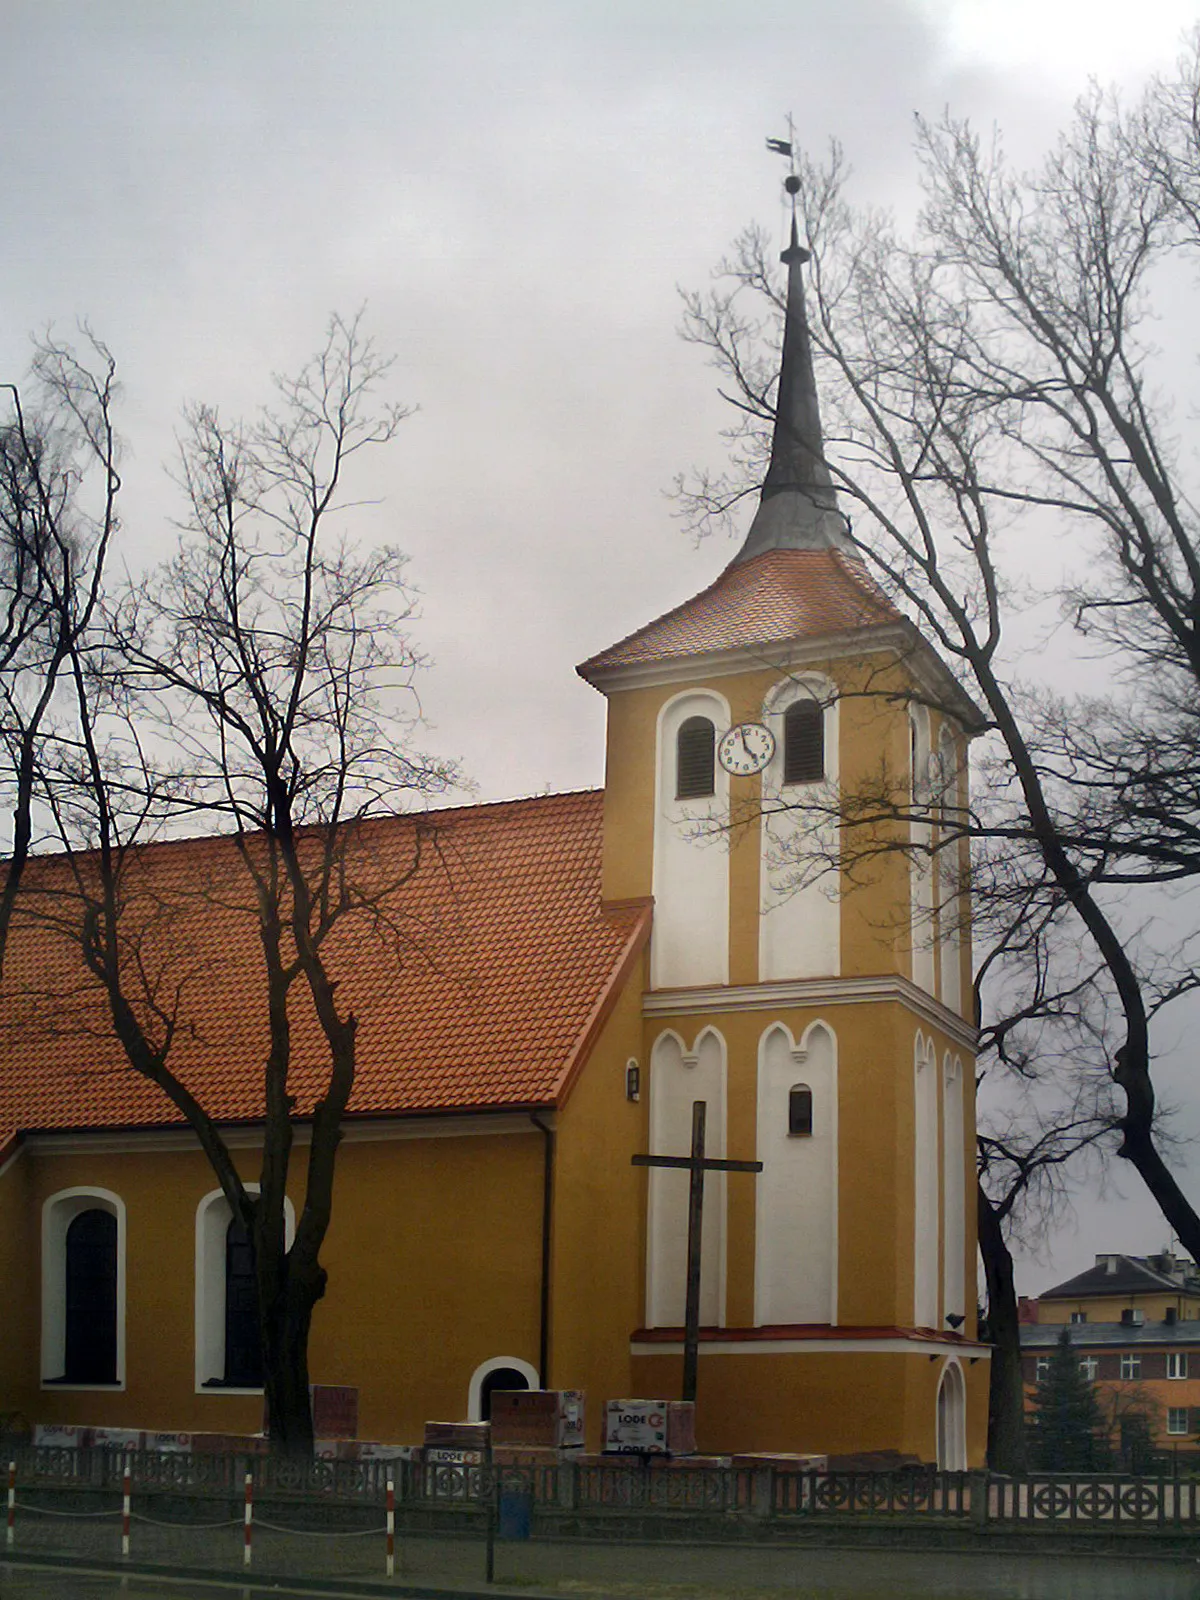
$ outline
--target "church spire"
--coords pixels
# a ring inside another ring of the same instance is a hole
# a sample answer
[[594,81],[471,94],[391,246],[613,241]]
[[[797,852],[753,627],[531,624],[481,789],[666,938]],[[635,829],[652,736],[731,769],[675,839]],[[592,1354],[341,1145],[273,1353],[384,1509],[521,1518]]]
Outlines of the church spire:
[[[769,469],[762,487],[760,504],[743,545],[731,565],[739,564],[772,549],[811,550],[838,548],[852,552],[845,516],[838,510],[836,493],[825,458],[809,331],[805,313],[803,267],[811,253],[800,244],[793,210],[790,244],[780,257],[788,269],[783,349]],[[785,182],[793,197],[799,181],[792,175]]]

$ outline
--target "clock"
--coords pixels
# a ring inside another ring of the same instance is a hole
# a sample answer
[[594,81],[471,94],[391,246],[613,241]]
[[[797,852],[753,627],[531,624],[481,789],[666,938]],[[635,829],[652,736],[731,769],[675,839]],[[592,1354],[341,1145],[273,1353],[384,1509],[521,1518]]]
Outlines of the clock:
[[763,771],[775,754],[776,742],[771,730],[761,723],[747,722],[731,727],[722,737],[718,746],[718,759],[725,770],[735,775],[749,775]]

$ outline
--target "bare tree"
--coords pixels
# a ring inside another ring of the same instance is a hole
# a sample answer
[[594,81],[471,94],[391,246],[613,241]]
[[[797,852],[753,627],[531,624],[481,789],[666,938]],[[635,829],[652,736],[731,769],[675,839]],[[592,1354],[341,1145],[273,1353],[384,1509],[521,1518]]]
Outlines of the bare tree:
[[[103,628],[70,644],[74,729],[43,756],[43,790],[69,859],[70,886],[42,872],[28,914],[75,938],[130,1066],[162,1091],[195,1132],[236,1219],[254,1242],[263,1368],[273,1450],[311,1455],[308,1346],[312,1315],[327,1286],[320,1253],[331,1219],[339,1131],[355,1082],[359,1017],[339,990],[339,942],[354,925],[403,946],[403,886],[420,870],[432,830],[417,819],[402,857],[374,850],[373,819],[449,785],[454,769],[414,752],[414,676],[421,663],[404,630],[412,609],[400,554],[392,548],[358,550],[337,528],[349,506],[344,479],[358,455],[392,440],[406,412],[375,398],[388,369],[356,320],[333,319],[323,348],[296,378],[277,379],[277,401],[250,424],[226,424],[211,407],[195,407],[185,418],[178,477],[188,507],[175,556],[107,603]],[[204,977],[216,958],[204,907],[252,924],[262,960],[254,977],[265,1025],[263,1058],[235,1068],[260,1082],[263,1147],[257,1192],[242,1180],[219,1121],[192,1072],[178,1065],[180,1037],[204,1035]],[[192,882],[164,887],[141,843],[179,824],[221,831]],[[295,1087],[293,1035],[299,1013],[315,1016],[325,1053],[318,1084]],[[294,1239],[286,1239],[285,1199],[298,1121],[310,1130]]]
[[3,750],[0,785],[11,805],[9,852],[0,895],[0,976],[17,898],[35,836],[35,807],[40,745],[51,727],[72,651],[90,631],[102,590],[106,558],[116,526],[117,444],[111,421],[116,365],[105,346],[85,329],[83,354],[49,336],[36,345],[29,386],[1,385],[9,412],[0,423],[0,746]]
[[[900,784],[841,799],[843,820],[897,823],[882,847],[936,850],[968,843],[991,851],[974,897],[1000,896],[1012,930],[1045,919],[1095,954],[1095,982],[1106,991],[1105,1055],[1119,1091],[1119,1154],[1133,1164],[1188,1251],[1200,1249],[1200,1218],[1158,1148],[1149,1018],[1164,994],[1184,993],[1196,981],[1186,955],[1166,974],[1113,895],[1122,885],[1185,881],[1197,871],[1200,566],[1187,456],[1174,439],[1150,335],[1153,302],[1200,246],[1200,67],[1194,46],[1170,81],[1154,83],[1133,111],[1093,90],[1039,171],[1022,176],[960,120],[916,124],[925,204],[912,235],[846,202],[842,154],[796,167],[802,233],[813,250],[808,319],[823,386],[832,476],[854,517],[853,541],[875,577],[922,630],[984,710],[986,735],[973,805],[947,811],[924,848],[912,838],[922,813]],[[761,231],[743,234],[710,292],[686,297],[685,334],[711,352],[737,409],[730,472],[683,487],[683,509],[697,527],[722,522],[761,476],[764,430],[773,413],[775,366],[763,331],[779,317],[782,293]],[[1032,597],[1019,550],[1069,530],[1078,573],[1061,590],[1069,640],[1098,660],[1112,681],[1103,697],[1058,693],[1028,669]]]

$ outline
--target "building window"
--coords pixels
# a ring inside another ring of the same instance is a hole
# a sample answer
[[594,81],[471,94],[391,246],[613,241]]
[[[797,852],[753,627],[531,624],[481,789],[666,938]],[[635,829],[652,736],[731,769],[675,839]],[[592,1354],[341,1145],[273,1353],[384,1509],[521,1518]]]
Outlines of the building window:
[[711,720],[705,717],[696,716],[685,719],[677,734],[676,799],[691,799],[713,796],[715,791],[714,771],[715,729]]
[[1186,1379],[1188,1375],[1188,1357],[1186,1352],[1168,1352],[1167,1357],[1167,1379]]
[[812,699],[801,699],[790,705],[784,714],[784,784],[796,784],[820,781],[825,775],[824,742],[824,717],[822,705]]
[[1070,1314],[1070,1324],[1085,1324],[1088,1319],[1086,1311],[1072,1311]]
[[788,1103],[789,1137],[804,1137],[811,1136],[813,1131],[813,1099],[811,1089],[805,1085],[797,1085],[790,1088]]
[[1035,1363],[1035,1378],[1039,1383],[1048,1377],[1050,1369],[1050,1356],[1037,1356]]
[[1141,1378],[1141,1355],[1129,1354],[1122,1354],[1120,1358],[1120,1379],[1125,1380],[1136,1380]]
[[262,1383],[261,1338],[259,1323],[259,1302],[253,1239],[234,1218],[226,1229],[224,1384],[237,1387],[260,1387]]
[[42,1218],[42,1382],[82,1387],[119,1387],[124,1383],[125,1209],[119,1197],[106,1189],[78,1188],[61,1191],[45,1201]]
[[1172,1407],[1167,1409],[1167,1435],[1179,1436],[1188,1434],[1188,1410],[1185,1406],[1180,1408]]
[[1099,1363],[1096,1357],[1088,1356],[1081,1359],[1079,1365],[1080,1371],[1087,1382],[1094,1382],[1098,1376]]
[[108,1210],[93,1208],[80,1212],[67,1227],[65,1246],[65,1353],[63,1381],[67,1383],[114,1384],[117,1380],[117,1218]]

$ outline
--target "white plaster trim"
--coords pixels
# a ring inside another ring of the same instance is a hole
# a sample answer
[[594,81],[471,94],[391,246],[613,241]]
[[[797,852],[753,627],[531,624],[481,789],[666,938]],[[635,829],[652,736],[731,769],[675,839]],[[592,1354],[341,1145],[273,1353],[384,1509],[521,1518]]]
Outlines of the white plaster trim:
[[[947,1346],[930,1340],[907,1340],[898,1338],[854,1339],[823,1338],[798,1340],[784,1339],[733,1340],[707,1341],[701,1338],[698,1350],[705,1355],[804,1354],[907,1354],[945,1357]],[[630,1341],[630,1356],[683,1355],[683,1342],[669,1343]],[[990,1346],[966,1347],[969,1359],[991,1360]]]
[[483,1381],[493,1371],[505,1368],[518,1372],[525,1377],[531,1390],[539,1390],[540,1379],[536,1368],[520,1358],[504,1356],[489,1359],[479,1365],[471,1375],[468,1388],[468,1421],[481,1422],[481,1398]]
[[13,1152],[6,1161],[0,1164],[0,1177],[1,1179],[21,1156],[25,1147],[25,1141],[20,1141]]
[[[70,1391],[121,1392],[126,1388],[126,1206],[119,1195],[108,1189],[86,1185],[67,1188],[48,1196],[42,1207],[40,1385],[43,1390]],[[117,1229],[116,1384],[66,1383],[55,1381],[65,1364],[66,1305],[65,1282],[67,1228],[76,1215],[92,1207],[87,1202],[97,1202],[116,1217]]]
[[[388,1118],[343,1123],[340,1142],[347,1144],[535,1132],[526,1113],[513,1112],[493,1116],[469,1114],[463,1116]],[[191,1128],[159,1129],[109,1131],[103,1130],[29,1134],[23,1141],[39,1154],[122,1154],[200,1149],[199,1142]],[[254,1149],[263,1147],[262,1127],[249,1125],[221,1131],[228,1149]],[[298,1123],[293,1126],[293,1143],[299,1147],[311,1144],[311,1125]],[[554,1125],[554,1111],[538,1111],[550,1127]]]
[[[947,1356],[941,1371],[935,1401],[935,1437],[939,1470],[945,1471],[966,1471],[968,1464],[966,1437],[966,1421],[967,1407],[965,1378],[957,1355]],[[947,1403],[947,1421],[953,1429],[953,1437],[943,1438],[940,1423],[941,1398],[944,1390],[953,1397]]]
[[819,1007],[867,1002],[898,1001],[967,1050],[977,1048],[977,1031],[901,975],[883,977],[853,977],[788,980],[746,986],[678,988],[649,991],[643,993],[643,1016],[712,1014],[745,1010],[778,1010],[790,1007]]
[[[197,1394],[228,1396],[263,1394],[262,1387],[208,1387],[206,1380],[219,1378],[224,1367],[225,1271],[225,1234],[232,1216],[232,1211],[222,1189],[218,1188],[205,1195],[198,1203],[195,1220],[194,1318],[195,1390]],[[293,1202],[285,1196],[285,1245],[290,1248],[295,1232],[295,1216]],[[259,1183],[246,1183],[247,1193],[260,1193]]]

